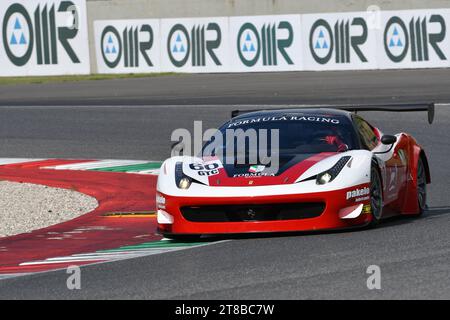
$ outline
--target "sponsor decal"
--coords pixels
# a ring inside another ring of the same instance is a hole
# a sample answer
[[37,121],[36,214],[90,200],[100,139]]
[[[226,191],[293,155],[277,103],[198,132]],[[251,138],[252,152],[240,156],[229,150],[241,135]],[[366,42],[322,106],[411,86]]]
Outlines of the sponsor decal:
[[360,202],[370,200],[370,196],[365,196],[367,197],[356,198],[355,201],[356,202]]
[[233,177],[236,178],[247,178],[262,177],[275,176],[275,173],[271,173],[257,172],[253,172],[255,173],[250,173],[234,174]]
[[[349,190],[346,194],[346,200],[349,200],[354,198],[362,198],[370,194],[370,188],[366,187],[365,188],[357,189],[350,191]],[[371,197],[367,197],[368,200]],[[359,199],[355,199],[357,200]]]
[[372,212],[371,207],[371,205],[369,204],[365,204],[367,205],[364,205],[362,210],[362,214],[370,214]]
[[166,200],[165,197],[164,197],[159,194],[157,194],[156,199],[156,201],[158,209],[165,209]]
[[252,173],[258,173],[264,171],[264,169],[267,167],[264,165],[252,165],[251,167],[250,165],[249,172]]
[[219,169],[221,166],[218,162],[215,162],[211,163],[204,163],[206,164],[198,163],[193,163],[189,165],[189,169],[196,171],[199,176],[211,176],[219,174]]
[[229,124],[228,128],[249,124],[265,122],[290,121],[298,121],[317,122],[337,124],[341,123],[339,119],[325,117],[311,116],[274,116],[272,117],[261,117],[250,119],[236,121]]

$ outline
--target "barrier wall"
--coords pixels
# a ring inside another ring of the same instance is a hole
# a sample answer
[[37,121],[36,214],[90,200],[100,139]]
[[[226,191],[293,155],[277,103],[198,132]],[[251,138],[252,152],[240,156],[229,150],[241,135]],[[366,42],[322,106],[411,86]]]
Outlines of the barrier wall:
[[[450,21],[450,9],[378,10],[374,7],[370,10],[334,13],[329,10],[339,11],[360,6],[366,9],[366,4],[362,2],[324,0],[320,2],[319,9],[328,3],[327,13],[318,13],[235,16],[235,12],[294,12],[299,9],[308,12],[313,10],[309,2],[282,0],[258,0],[258,7],[255,1],[227,0],[194,0],[190,1],[168,0],[134,0],[127,9],[124,1],[110,0],[95,1],[77,0],[3,0],[0,4],[0,34],[0,76],[47,75],[102,73],[193,72],[254,72],[318,70],[346,70],[449,67],[450,44],[447,33],[447,26]],[[181,12],[201,14],[217,12],[221,7],[229,16],[178,18],[174,17],[158,19],[153,16],[166,17]],[[140,19],[95,19],[95,17],[128,16]],[[417,6],[416,1],[403,1],[402,6]],[[400,2],[384,1],[389,8]],[[432,6],[441,1],[428,1]]]
[[447,33],[447,26],[450,21],[450,9],[428,9],[420,10],[334,13],[320,14],[255,16],[146,20],[125,20],[99,21],[95,23],[95,37],[97,54],[97,69],[103,73],[143,72],[255,72],[317,70],[347,70],[449,67],[450,45]]

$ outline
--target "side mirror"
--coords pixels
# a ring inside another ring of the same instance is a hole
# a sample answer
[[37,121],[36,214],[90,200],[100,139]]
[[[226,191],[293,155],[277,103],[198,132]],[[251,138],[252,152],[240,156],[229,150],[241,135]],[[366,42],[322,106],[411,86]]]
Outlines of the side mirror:
[[381,143],[385,145],[390,145],[394,144],[397,140],[397,137],[392,135],[383,135],[381,139]]

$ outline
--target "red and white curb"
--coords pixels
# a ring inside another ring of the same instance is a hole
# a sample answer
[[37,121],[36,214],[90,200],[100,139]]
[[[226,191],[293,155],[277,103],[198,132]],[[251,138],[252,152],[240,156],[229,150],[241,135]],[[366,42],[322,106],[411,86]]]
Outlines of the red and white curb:
[[0,158],[0,180],[35,183],[76,190],[95,197],[99,202],[99,207],[92,212],[70,221],[26,234],[0,238],[0,280],[20,276],[64,269],[72,265],[82,266],[161,254],[213,244],[218,242],[182,243],[165,239],[156,234],[156,218],[153,213],[155,208],[156,175],[159,171],[160,162],[137,160],[96,160]]
[[[109,261],[116,258],[122,254],[99,254],[98,251],[126,245],[134,245],[147,242],[153,243],[161,240],[161,236],[156,234],[156,217],[151,214],[155,208],[156,173],[161,163],[135,160],[90,160],[56,159],[0,158],[0,180],[33,183],[79,191],[96,198],[100,205],[93,211],[75,219],[28,233],[0,238],[0,274],[4,275],[32,273],[63,268],[71,261],[77,261],[81,266],[92,261]],[[146,255],[156,250],[150,250]]]
[[[105,171],[120,172],[138,174],[142,174],[159,175],[159,170],[160,162],[148,160],[118,160],[114,159],[94,160],[89,160],[53,159],[49,158],[45,159],[19,158],[0,158],[0,166],[20,166],[26,168],[28,168],[62,170],[85,171]],[[122,168],[122,171],[115,171],[116,168]]]

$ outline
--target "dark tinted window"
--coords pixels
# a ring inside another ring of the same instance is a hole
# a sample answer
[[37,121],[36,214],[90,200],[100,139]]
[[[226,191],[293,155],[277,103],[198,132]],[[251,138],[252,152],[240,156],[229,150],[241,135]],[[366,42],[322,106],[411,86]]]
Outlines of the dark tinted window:
[[378,145],[379,141],[378,137],[375,133],[374,129],[371,125],[361,118],[355,115],[354,119],[355,125],[358,131],[360,137],[361,143],[366,149],[371,150],[372,150]]
[[[234,143],[237,144],[239,133],[248,135],[248,130],[252,129],[258,132],[265,129],[269,132],[274,129],[279,131],[279,149],[280,155],[287,154],[305,154],[325,152],[341,152],[357,148],[359,145],[351,122],[347,117],[332,115],[327,116],[323,115],[299,115],[272,116],[256,116],[252,118],[238,119],[227,123],[219,129],[224,142],[219,146],[220,142],[213,141],[206,144],[210,150],[213,148],[225,148],[231,142],[227,140],[227,129],[235,129]],[[258,138],[258,144],[246,147],[247,152],[252,150],[261,148]],[[268,148],[271,148],[271,142],[268,138]],[[243,131],[236,131],[241,128]],[[266,135],[270,137],[270,132]]]

